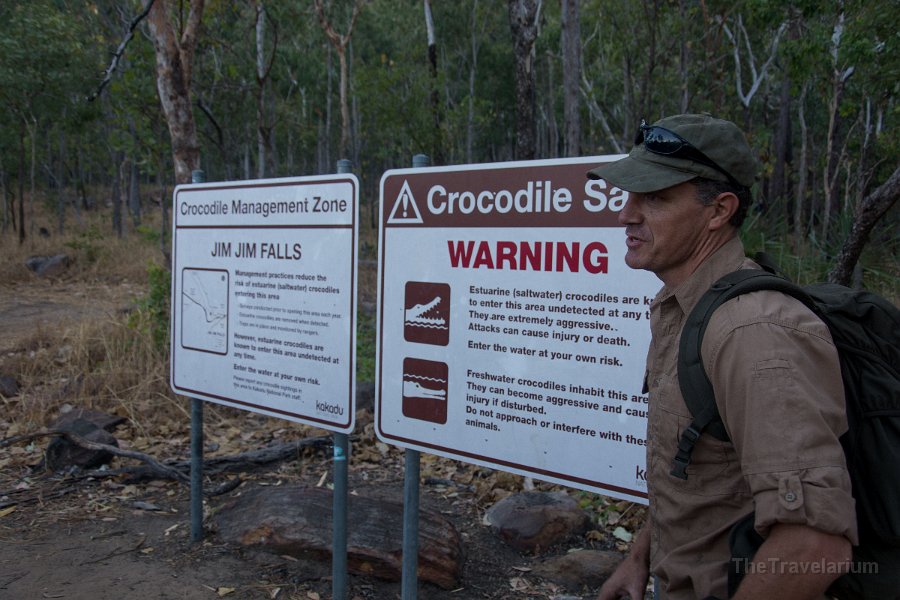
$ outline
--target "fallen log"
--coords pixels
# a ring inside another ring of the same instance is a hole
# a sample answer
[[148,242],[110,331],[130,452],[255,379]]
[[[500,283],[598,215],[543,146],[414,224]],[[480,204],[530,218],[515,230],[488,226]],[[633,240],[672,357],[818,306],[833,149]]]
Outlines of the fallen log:
[[[303,559],[330,562],[332,550],[332,519],[333,499],[331,491],[299,485],[246,489],[239,496],[226,502],[214,512],[213,519],[219,534],[225,542]],[[347,556],[349,572],[398,582],[402,574],[402,551],[403,505],[398,502],[369,497],[351,495],[348,499],[348,525]],[[437,512],[422,509],[419,515],[418,578],[446,589],[455,589],[460,579],[465,558],[462,537],[451,522]]]

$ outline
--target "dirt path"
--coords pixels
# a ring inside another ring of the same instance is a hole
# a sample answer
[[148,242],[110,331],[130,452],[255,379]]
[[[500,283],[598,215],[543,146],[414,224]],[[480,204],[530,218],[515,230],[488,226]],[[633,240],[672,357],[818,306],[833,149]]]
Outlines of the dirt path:
[[[310,562],[227,546],[210,530],[199,545],[189,541],[188,487],[174,482],[130,483],[122,479],[82,480],[34,469],[48,440],[42,438],[27,448],[17,444],[0,450],[0,600],[38,600],[49,598],[96,600],[240,599],[325,600],[332,597],[331,562]],[[593,590],[568,591],[528,574],[533,566],[543,558],[575,548],[593,547],[596,542],[578,538],[565,547],[542,549],[542,556],[524,556],[507,547],[482,524],[483,510],[496,499],[498,476],[487,469],[424,457],[422,475],[450,485],[422,485],[422,505],[446,516],[462,534],[467,556],[459,589],[446,591],[430,584],[420,584],[418,598],[425,600],[593,598]],[[5,356],[23,352],[22,344],[43,330],[57,334],[59,328],[112,317],[132,303],[140,291],[137,286],[34,281],[0,288],[0,367]],[[370,411],[367,419],[359,419],[352,454],[350,490],[354,494],[401,501],[403,485],[402,451],[388,448],[373,438]],[[298,483],[315,487],[330,479],[331,457],[325,448],[261,471],[241,474],[244,483],[228,495],[207,500],[210,511],[250,486]],[[264,422],[236,410],[215,425],[221,432],[208,431],[207,442],[229,440],[228,452],[249,450],[289,429],[282,421]],[[161,432],[132,431],[119,437],[135,445],[139,436],[152,439],[155,458],[188,458],[183,412],[171,416],[178,425]],[[400,598],[400,584],[362,576],[350,576],[348,600],[388,600]],[[0,414],[0,438],[13,434],[2,426],[12,418]],[[7,414],[27,401],[6,402]],[[208,488],[222,481],[208,480]],[[601,546],[610,547],[609,538]]]
[[76,324],[93,319],[100,320],[106,319],[127,308],[142,291],[139,286],[126,283],[114,285],[98,283],[91,284],[41,280],[36,280],[0,287],[0,353],[14,350],[25,339],[44,329]]

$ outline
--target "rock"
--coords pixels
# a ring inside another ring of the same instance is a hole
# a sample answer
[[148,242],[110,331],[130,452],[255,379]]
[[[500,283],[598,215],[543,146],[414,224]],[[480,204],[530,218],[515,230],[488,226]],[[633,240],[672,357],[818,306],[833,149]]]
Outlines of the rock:
[[508,544],[520,551],[534,551],[561,543],[573,536],[583,534],[590,522],[588,515],[576,503],[563,492],[550,493],[540,492],[524,492],[510,496],[497,503],[486,512],[485,519],[494,531]]
[[[265,550],[302,559],[330,561],[332,552],[332,493],[328,490],[298,486],[253,488],[225,504],[213,517],[219,533],[226,542]],[[400,581],[402,573],[402,534],[403,508],[401,503],[359,496],[348,496],[348,569],[350,573],[368,575],[392,581]],[[446,589],[455,589],[462,574],[464,551],[460,534],[447,519],[437,513],[421,510],[419,521],[418,578]]]
[[577,592],[585,586],[589,588],[597,588],[603,584],[615,570],[623,559],[624,555],[618,552],[610,551],[578,550],[564,555],[547,559],[533,568],[532,573],[550,581],[562,585],[570,591]]
[[68,269],[70,260],[68,255],[62,254],[51,256],[42,256],[38,255],[29,257],[25,262],[26,267],[41,277],[55,277],[60,275]]
[[57,429],[64,429],[71,426],[74,421],[79,420],[88,421],[97,427],[106,431],[111,432],[120,424],[124,423],[127,419],[116,415],[112,415],[86,408],[70,408],[66,411],[61,411],[61,414],[50,424],[50,428]]
[[356,389],[356,410],[371,410],[374,408],[375,386],[374,382],[357,382]]
[[13,377],[6,375],[0,375],[0,397],[7,398],[12,398],[18,396],[19,392],[18,382]]
[[[85,469],[91,469],[109,463],[113,456],[110,452],[87,449],[77,445],[64,437],[60,436],[53,439],[48,445],[46,452],[46,467],[52,471],[56,471],[71,466],[78,466]],[[83,419],[76,419],[57,428],[67,431],[71,431],[91,441],[114,446],[118,446],[117,440],[108,432],[90,421]]]

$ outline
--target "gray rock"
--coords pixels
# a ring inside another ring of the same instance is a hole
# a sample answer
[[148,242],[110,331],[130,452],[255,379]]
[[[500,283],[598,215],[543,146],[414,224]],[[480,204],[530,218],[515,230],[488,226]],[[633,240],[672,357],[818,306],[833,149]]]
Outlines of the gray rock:
[[60,275],[68,269],[70,261],[69,256],[64,254],[50,256],[42,256],[38,255],[29,257],[25,262],[26,267],[40,277],[55,277]]
[[18,382],[13,377],[6,375],[0,375],[0,396],[7,398],[12,398],[18,396],[19,392]]
[[[76,466],[86,469],[93,469],[110,462],[113,457],[112,453],[102,450],[92,450],[78,446],[65,437],[60,436],[53,439],[48,445],[46,452],[46,467],[54,472],[72,466]],[[90,441],[118,447],[118,442],[111,434],[90,421],[82,419],[76,419],[58,428],[60,429],[73,432]]]
[[77,420],[81,420],[88,421],[97,427],[106,431],[111,432],[120,424],[124,423],[127,419],[116,415],[112,415],[84,407],[78,407],[70,410],[61,414],[50,424],[50,428],[59,429],[64,429],[69,426]]
[[554,546],[574,536],[583,534],[590,522],[588,515],[570,498],[563,492],[549,493],[532,491],[512,495],[500,501],[488,510],[485,517],[495,533],[508,544],[520,551],[536,551]]
[[603,584],[615,570],[623,559],[624,555],[618,552],[610,551],[579,550],[545,560],[533,568],[532,573],[546,579],[564,586],[567,590],[575,592],[581,591],[583,587],[597,588]]
[[372,410],[374,406],[375,386],[374,382],[357,382],[356,389],[356,410]]

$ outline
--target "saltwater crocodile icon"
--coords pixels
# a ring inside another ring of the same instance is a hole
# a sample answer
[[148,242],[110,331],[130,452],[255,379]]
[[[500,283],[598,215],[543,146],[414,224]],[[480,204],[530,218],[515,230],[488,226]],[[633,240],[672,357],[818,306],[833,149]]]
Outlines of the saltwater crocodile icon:
[[417,304],[410,308],[405,310],[405,323],[413,325],[418,325],[438,327],[446,325],[446,320],[442,317],[426,317],[424,315],[439,305],[442,299],[439,295],[432,300],[424,304]]

